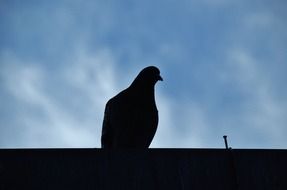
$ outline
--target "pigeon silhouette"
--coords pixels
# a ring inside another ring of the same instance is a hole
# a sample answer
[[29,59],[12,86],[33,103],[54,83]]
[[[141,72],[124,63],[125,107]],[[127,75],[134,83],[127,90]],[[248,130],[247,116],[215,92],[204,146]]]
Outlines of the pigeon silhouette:
[[158,121],[158,112],[155,101],[154,89],[157,82],[163,80],[160,74],[160,70],[154,66],[150,66],[143,69],[134,80],[130,86],[109,100],[106,105],[105,110],[103,124],[102,128],[101,145],[102,148],[113,149],[127,148],[136,149],[144,149],[149,147],[157,129]]

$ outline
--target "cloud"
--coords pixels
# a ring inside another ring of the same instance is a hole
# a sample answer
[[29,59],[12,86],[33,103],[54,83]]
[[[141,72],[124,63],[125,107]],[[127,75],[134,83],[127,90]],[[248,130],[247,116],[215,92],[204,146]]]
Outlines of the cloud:
[[[174,116],[172,110],[171,99],[165,95],[157,89],[156,91],[158,92],[156,98],[157,107],[159,111],[158,113],[159,115],[159,122],[157,131],[150,147],[152,148],[156,148],[161,147],[161,148],[174,147],[177,142],[178,142],[176,134],[176,132],[178,129],[173,120]],[[164,84],[159,83],[157,86],[162,85],[167,85],[163,83]]]
[[1,99],[0,120],[0,147],[90,147],[99,146],[99,140],[104,107],[107,100],[121,90],[128,86],[140,69],[148,65],[157,65],[161,70],[165,81],[157,86],[157,100],[160,117],[160,123],[152,147],[224,147],[221,135],[228,134],[235,147],[286,147],[285,133],[286,97],[287,91],[285,87],[286,75],[286,27],[285,20],[286,12],[281,3],[272,3],[240,2],[221,0],[214,1],[205,0],[179,3],[169,2],[151,4],[147,1],[131,4],[127,2],[103,3],[99,1],[88,1],[84,3],[76,1],[69,1],[27,4],[5,3],[5,10],[2,6],[0,20],[2,24],[0,42],[0,95]]
[[[7,130],[1,128],[2,137],[1,142],[1,147],[100,147],[100,143],[101,127],[105,103],[110,98],[120,91],[122,86],[126,87],[130,84],[123,84],[117,81],[120,74],[115,71],[115,60],[111,52],[107,49],[100,50],[97,52],[88,52],[81,48],[72,56],[66,60],[68,67],[59,67],[58,70],[52,70],[39,63],[32,63],[20,58],[11,52],[7,52],[1,55],[2,68],[1,72],[2,88],[7,94],[15,100],[12,105],[13,109],[10,113],[17,112],[17,115],[10,116],[16,123],[9,122],[5,125],[16,129],[8,134]],[[160,116],[159,130],[151,147],[161,147],[176,146],[176,141],[173,135],[177,129],[172,125],[169,101],[160,91],[157,97]],[[21,130],[21,138],[17,138],[17,130]],[[24,109],[16,111],[20,106]],[[171,142],[165,144],[162,142]]]
[[[8,96],[12,96],[15,101],[12,106],[17,115],[11,116],[12,120],[17,120],[17,130],[22,130],[20,139],[18,139],[12,134],[7,139],[9,146],[34,147],[92,147],[99,146],[100,132],[105,100],[115,93],[115,73],[113,73],[113,59],[111,54],[106,50],[91,55],[83,51],[79,52],[73,57],[74,61],[69,63],[70,66],[56,72],[45,68],[43,64],[27,62],[8,52],[6,55],[1,55],[2,68],[1,72],[2,90],[6,91]],[[50,79],[54,77],[63,79],[60,81],[54,81]],[[54,96],[58,91],[62,96]],[[3,135],[6,129],[1,129]],[[24,108],[21,110],[16,110],[20,107]],[[8,122],[5,127],[10,127]],[[14,134],[18,134],[15,130]]]
[[[287,112],[286,99],[277,99],[282,90],[279,84],[279,88],[273,87],[280,83],[269,71],[269,66],[264,65],[258,58],[245,49],[231,49],[226,52],[225,60],[216,69],[211,65],[208,64],[203,67],[199,67],[201,73],[199,81],[204,82],[201,87],[201,95],[200,99],[191,93],[185,96],[178,98],[163,96],[164,105],[159,99],[159,108],[162,108],[164,112],[162,117],[166,120],[160,128],[156,137],[155,147],[159,146],[168,147],[198,147],[223,148],[224,146],[222,135],[229,135],[230,145],[236,148],[270,148],[268,147],[284,148],[286,145],[285,137],[287,132],[285,126],[287,120],[285,116]],[[162,143],[157,143],[158,138]],[[168,109],[163,107],[168,105]],[[208,70],[212,70],[209,74]],[[208,76],[208,80],[204,79]]]
[[283,147],[286,145],[281,144],[287,131],[284,126],[287,121],[284,116],[287,112],[286,107],[286,103],[277,100],[276,94],[280,93],[281,89],[275,89],[272,87],[274,83],[279,82],[272,79],[269,72],[251,55],[243,50],[235,50],[230,53],[231,60],[229,62],[232,68],[230,75],[230,79],[233,80],[239,89],[243,97],[242,103],[244,104],[242,109],[241,118],[247,126],[242,126],[246,129],[244,130],[253,133],[255,139],[257,134],[264,133],[262,141],[267,141],[271,145],[278,147]]

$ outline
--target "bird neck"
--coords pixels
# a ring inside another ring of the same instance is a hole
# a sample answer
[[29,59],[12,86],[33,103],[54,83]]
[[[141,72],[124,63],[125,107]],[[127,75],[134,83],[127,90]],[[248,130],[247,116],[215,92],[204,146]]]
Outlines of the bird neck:
[[155,101],[155,95],[154,90],[155,92],[154,87],[156,86],[152,85],[131,85],[130,87],[137,97],[138,96],[142,97],[146,100],[150,100]]
[[154,94],[154,85],[131,85],[130,88],[131,88],[137,92],[140,92],[144,94]]

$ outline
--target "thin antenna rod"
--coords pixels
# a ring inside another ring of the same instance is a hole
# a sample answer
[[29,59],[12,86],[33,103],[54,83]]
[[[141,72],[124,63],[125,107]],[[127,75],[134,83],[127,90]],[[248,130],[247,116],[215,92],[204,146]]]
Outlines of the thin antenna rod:
[[226,149],[229,149],[227,139],[227,135],[225,135],[223,136],[224,140]]
[[239,184],[237,174],[236,166],[236,162],[234,152],[231,147],[228,147],[227,136],[228,135],[225,135],[223,136],[224,140],[227,153],[228,151],[229,158],[230,168],[232,176],[232,177],[234,180],[233,182],[234,188],[232,188],[238,190],[239,188]]

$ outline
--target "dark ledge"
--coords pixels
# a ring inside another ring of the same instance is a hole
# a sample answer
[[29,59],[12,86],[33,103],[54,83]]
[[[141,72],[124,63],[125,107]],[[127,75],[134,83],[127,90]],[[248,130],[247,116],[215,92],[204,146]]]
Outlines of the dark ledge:
[[78,189],[82,190],[89,189],[101,190],[110,189],[121,189],[126,190],[133,189],[146,190],[171,189],[175,190],[179,189],[204,190],[202,189],[215,190],[243,189],[250,190],[277,189],[287,190],[287,150],[243,149],[225,150],[227,149],[160,149],[138,150],[119,150],[113,151],[97,149],[0,149],[0,190],[13,189],[35,189],[39,190],[46,189],[56,189],[67,190]]

